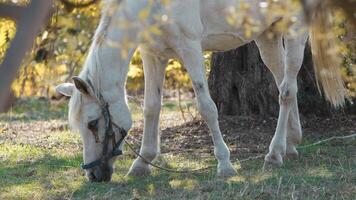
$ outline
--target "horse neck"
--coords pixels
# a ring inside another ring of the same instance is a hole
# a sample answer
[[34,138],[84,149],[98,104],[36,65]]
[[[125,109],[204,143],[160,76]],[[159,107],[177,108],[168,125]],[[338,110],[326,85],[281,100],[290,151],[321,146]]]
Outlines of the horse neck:
[[125,89],[125,84],[128,72],[129,66],[130,61],[134,51],[134,49],[129,49],[130,52],[126,58],[122,58],[119,54],[118,49],[114,49],[105,45],[96,46],[94,45],[91,49],[88,55],[85,66],[85,70],[83,72],[91,82],[95,90],[96,91],[101,94],[108,103],[119,102],[126,102]]
[[[107,1],[106,12],[104,8],[103,16],[94,37],[94,41],[90,50],[85,66],[88,69],[89,75],[93,81],[95,89],[101,92],[106,101],[110,102],[125,101],[125,84],[127,76],[129,64],[135,50],[139,43],[139,33],[144,29],[142,25],[151,23],[152,19],[148,19],[144,20],[140,19],[139,14],[149,4],[149,0],[137,0],[133,1],[129,0],[123,0],[118,6],[117,1]],[[126,27],[120,26],[120,22],[128,22],[134,26]],[[148,18],[152,18],[151,14]]]

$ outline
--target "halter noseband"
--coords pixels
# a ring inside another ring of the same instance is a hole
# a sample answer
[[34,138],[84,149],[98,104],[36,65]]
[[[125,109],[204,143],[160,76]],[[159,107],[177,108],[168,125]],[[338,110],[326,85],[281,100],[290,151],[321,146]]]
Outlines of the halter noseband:
[[[105,136],[103,144],[103,150],[101,158],[87,164],[82,163],[80,166],[84,170],[93,168],[102,164],[106,162],[112,158],[116,156],[122,155],[122,150],[119,149],[127,134],[126,130],[114,124],[112,121],[109,108],[109,103],[105,102],[101,94],[99,94],[99,97],[97,97],[98,102],[101,107],[102,116],[104,117],[105,127]],[[116,126],[119,130],[121,137],[118,142],[116,142],[115,133],[113,126]],[[108,152],[109,145],[109,141],[111,138],[112,142],[113,150],[110,152]]]

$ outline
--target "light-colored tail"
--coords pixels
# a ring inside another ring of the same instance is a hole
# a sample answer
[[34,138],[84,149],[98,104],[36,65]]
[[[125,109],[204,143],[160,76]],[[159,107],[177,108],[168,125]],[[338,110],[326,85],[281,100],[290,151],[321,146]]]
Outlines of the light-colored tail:
[[313,10],[313,17],[310,24],[310,40],[313,56],[314,65],[314,69],[317,81],[319,91],[323,91],[325,98],[332,103],[335,107],[339,107],[344,105],[345,101],[346,93],[344,82],[341,75],[341,60],[337,52],[336,48],[336,43],[337,37],[333,33],[332,29],[331,14],[329,10],[321,4],[317,9]]

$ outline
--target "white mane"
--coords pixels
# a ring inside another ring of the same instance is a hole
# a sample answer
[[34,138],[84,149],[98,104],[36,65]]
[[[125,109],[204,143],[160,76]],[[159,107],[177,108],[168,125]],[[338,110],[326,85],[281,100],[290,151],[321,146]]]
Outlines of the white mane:
[[[111,21],[110,11],[113,5],[117,5],[122,1],[112,0],[106,0],[104,3],[104,7],[102,11],[102,16],[98,27],[94,35],[92,44],[89,50],[88,57],[80,74],[79,75],[80,78],[87,81],[89,80],[93,85],[95,91],[100,91],[100,85],[99,74],[103,71],[98,69],[102,66],[100,66],[100,57],[99,50],[98,46],[102,45],[102,41],[104,41]],[[68,118],[71,129],[78,130],[80,125],[80,119],[82,106],[82,95],[78,90],[74,90],[69,102],[69,111]]]

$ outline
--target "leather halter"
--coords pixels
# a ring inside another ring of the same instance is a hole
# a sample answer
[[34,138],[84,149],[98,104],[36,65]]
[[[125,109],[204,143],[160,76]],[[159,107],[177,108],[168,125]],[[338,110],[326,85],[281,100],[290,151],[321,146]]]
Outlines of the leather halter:
[[[112,119],[110,114],[109,105],[108,103],[104,101],[103,97],[100,93],[98,98],[97,96],[96,98],[101,108],[102,115],[104,119],[105,125],[105,139],[104,137],[102,156],[98,159],[94,161],[87,164],[81,163],[80,168],[85,170],[90,169],[105,163],[109,161],[112,158],[116,156],[122,155],[122,150],[119,149],[127,134],[126,130],[125,130],[112,122]],[[115,132],[113,128],[113,126],[114,126],[119,129],[119,132],[121,136],[121,138],[116,142]],[[110,152],[108,152],[109,144],[110,138],[112,142],[113,150]]]
[[[101,158],[87,164],[81,163],[80,168],[85,170],[90,169],[103,164],[107,162],[112,158],[123,154],[119,147],[124,141],[132,151],[145,162],[152,166],[165,171],[175,173],[201,173],[207,169],[211,168],[211,166],[204,168],[197,169],[193,170],[175,170],[163,167],[155,164],[151,162],[145,158],[133,148],[133,146],[124,139],[127,135],[127,131],[114,123],[112,121],[109,108],[109,104],[104,100],[100,92],[99,95],[94,95],[97,101],[101,108],[102,116],[104,117],[105,127],[105,136],[103,144],[103,152]],[[116,143],[115,132],[112,127],[114,126],[118,129],[121,136],[120,140]],[[108,152],[109,140],[111,139],[112,141],[113,150],[110,152]],[[88,80],[89,86],[93,89],[92,83]]]

